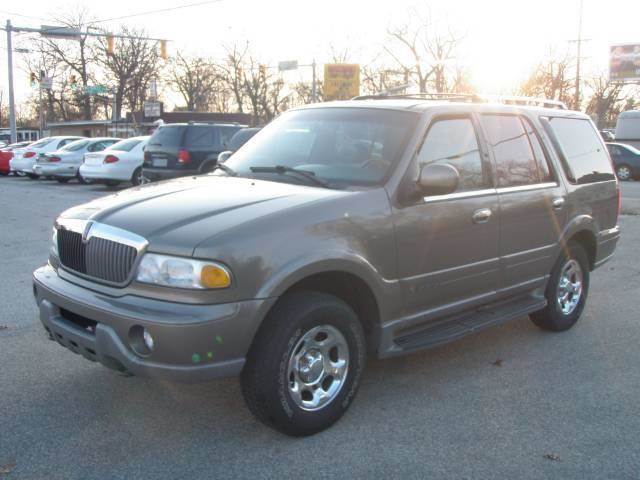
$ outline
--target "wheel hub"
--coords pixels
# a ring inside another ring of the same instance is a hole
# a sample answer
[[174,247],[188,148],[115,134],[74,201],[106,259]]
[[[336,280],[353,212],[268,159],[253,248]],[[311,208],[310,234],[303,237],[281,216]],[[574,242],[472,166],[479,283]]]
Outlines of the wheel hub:
[[557,304],[563,314],[568,315],[574,311],[580,301],[583,288],[583,277],[582,270],[579,263],[575,260],[571,259],[564,264],[561,271],[557,291]]
[[349,353],[347,341],[343,334],[336,328],[330,325],[322,325],[313,328],[302,335],[291,352],[288,363],[287,378],[290,396],[297,405],[304,410],[311,411],[322,408],[335,399],[345,383],[348,371],[349,361]]

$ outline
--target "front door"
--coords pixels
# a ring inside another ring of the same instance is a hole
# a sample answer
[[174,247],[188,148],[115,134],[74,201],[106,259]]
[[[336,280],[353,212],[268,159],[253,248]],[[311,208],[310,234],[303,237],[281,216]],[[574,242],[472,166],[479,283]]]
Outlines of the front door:
[[460,184],[453,194],[424,197],[411,204],[396,208],[394,212],[397,239],[399,276],[404,296],[405,317],[415,316],[416,321],[423,321],[443,313],[448,313],[486,302],[494,296],[498,285],[499,271],[498,228],[498,200],[492,183],[490,163],[487,156],[482,153],[474,119],[470,116],[436,118],[430,126],[416,159],[418,167],[431,163],[447,163],[453,165],[460,173]]

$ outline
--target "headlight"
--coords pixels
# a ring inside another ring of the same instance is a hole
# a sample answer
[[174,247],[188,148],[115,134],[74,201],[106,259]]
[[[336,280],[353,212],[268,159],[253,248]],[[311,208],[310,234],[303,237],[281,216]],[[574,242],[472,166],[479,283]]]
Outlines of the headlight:
[[57,229],[54,225],[52,233],[52,243],[51,252],[55,257],[59,257],[58,246],[57,233]]
[[231,283],[231,275],[229,270],[224,266],[215,262],[208,262],[179,257],[175,257],[148,253],[143,256],[139,266],[136,278],[139,282],[187,289],[216,289],[229,287]]

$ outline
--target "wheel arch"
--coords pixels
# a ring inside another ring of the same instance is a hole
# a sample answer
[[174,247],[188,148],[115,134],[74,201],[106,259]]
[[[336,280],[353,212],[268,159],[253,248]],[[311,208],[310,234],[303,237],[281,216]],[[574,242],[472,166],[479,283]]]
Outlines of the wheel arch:
[[589,215],[582,215],[573,220],[564,231],[560,241],[561,248],[565,251],[568,249],[569,244],[573,242],[577,243],[584,248],[588,258],[590,271],[594,269],[597,256],[597,249],[598,245],[597,240],[598,229],[594,218]]

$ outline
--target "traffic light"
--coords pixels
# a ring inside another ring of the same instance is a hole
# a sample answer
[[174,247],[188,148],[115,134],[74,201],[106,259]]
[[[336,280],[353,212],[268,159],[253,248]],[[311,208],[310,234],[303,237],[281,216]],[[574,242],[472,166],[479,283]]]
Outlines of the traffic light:
[[237,67],[236,68],[236,77],[237,79],[241,79],[243,74],[243,71],[241,67],[239,66]]
[[75,74],[71,74],[69,79],[70,83],[72,89],[75,89],[77,86],[77,78]]
[[167,49],[166,40],[160,40],[160,57],[165,60],[168,58]]
[[114,53],[115,48],[114,36],[110,34],[108,35],[107,36],[107,54],[109,55],[113,55]]
[[260,64],[259,67],[259,75],[262,80],[264,80],[266,77],[266,65],[262,64]]
[[30,75],[30,84],[33,88],[38,82],[37,77],[35,72],[31,72]]

